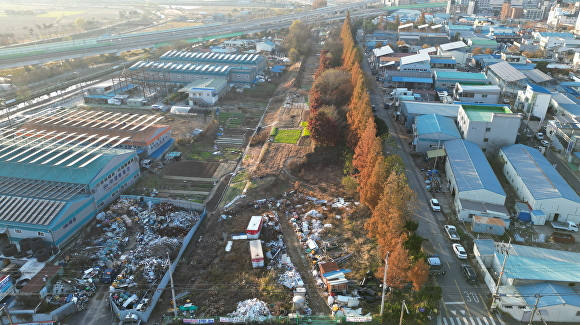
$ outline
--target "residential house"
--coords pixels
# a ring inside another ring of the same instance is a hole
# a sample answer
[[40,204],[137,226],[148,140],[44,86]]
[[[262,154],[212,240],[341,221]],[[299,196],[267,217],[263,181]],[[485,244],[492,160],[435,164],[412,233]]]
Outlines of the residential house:
[[229,90],[229,86],[226,80],[222,79],[202,79],[191,82],[178,91],[183,92],[188,94],[189,106],[211,106],[216,104],[220,98],[224,96]]
[[467,49],[467,45],[462,41],[458,41],[454,42],[442,44],[438,48],[437,55],[446,56],[451,56],[455,58],[458,67],[464,67],[471,53],[468,53]]

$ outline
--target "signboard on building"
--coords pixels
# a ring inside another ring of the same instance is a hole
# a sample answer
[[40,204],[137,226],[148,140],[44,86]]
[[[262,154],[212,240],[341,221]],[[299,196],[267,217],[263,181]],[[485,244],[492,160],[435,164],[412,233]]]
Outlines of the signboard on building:
[[214,319],[183,319],[183,323],[186,324],[212,324],[214,323]]
[[5,275],[1,277],[0,278],[0,301],[6,297],[8,295],[14,293],[14,288],[11,280],[10,275]]

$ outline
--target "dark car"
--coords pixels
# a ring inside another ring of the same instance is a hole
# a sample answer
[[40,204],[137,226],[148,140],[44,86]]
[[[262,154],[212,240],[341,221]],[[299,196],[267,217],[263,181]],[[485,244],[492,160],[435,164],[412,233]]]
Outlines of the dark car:
[[375,105],[372,105],[372,112],[376,112],[376,108]]
[[468,283],[476,283],[477,281],[477,276],[475,271],[471,266],[467,264],[464,264],[461,266],[462,272]]
[[384,109],[389,109],[390,108],[390,104],[386,103],[384,103]]

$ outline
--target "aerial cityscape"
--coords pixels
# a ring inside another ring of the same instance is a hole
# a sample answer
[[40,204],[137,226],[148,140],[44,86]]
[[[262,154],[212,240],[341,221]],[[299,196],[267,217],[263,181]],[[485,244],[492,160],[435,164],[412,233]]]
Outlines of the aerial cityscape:
[[121,325],[222,323],[324,325],[340,324],[489,325],[580,323],[580,167],[580,2],[527,0],[387,0],[377,1],[305,0],[285,2],[271,0],[203,1],[37,2],[0,0],[0,240],[3,265],[0,274],[0,324]]

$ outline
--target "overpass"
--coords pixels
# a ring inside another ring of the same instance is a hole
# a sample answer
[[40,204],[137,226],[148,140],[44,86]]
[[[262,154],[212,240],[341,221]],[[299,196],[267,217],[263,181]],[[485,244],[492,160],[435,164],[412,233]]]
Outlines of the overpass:
[[374,0],[363,1],[306,11],[288,15],[268,17],[241,22],[231,23],[217,23],[157,31],[115,35],[109,35],[105,37],[29,45],[0,48],[0,69],[29,65],[43,64],[52,61],[85,57],[103,54],[119,53],[132,50],[147,48],[154,48],[166,45],[176,41],[198,42],[216,38],[224,38],[244,35],[262,31],[289,27],[296,19],[309,23],[325,22],[343,19],[346,12],[358,8],[363,8],[368,5],[381,3]]

